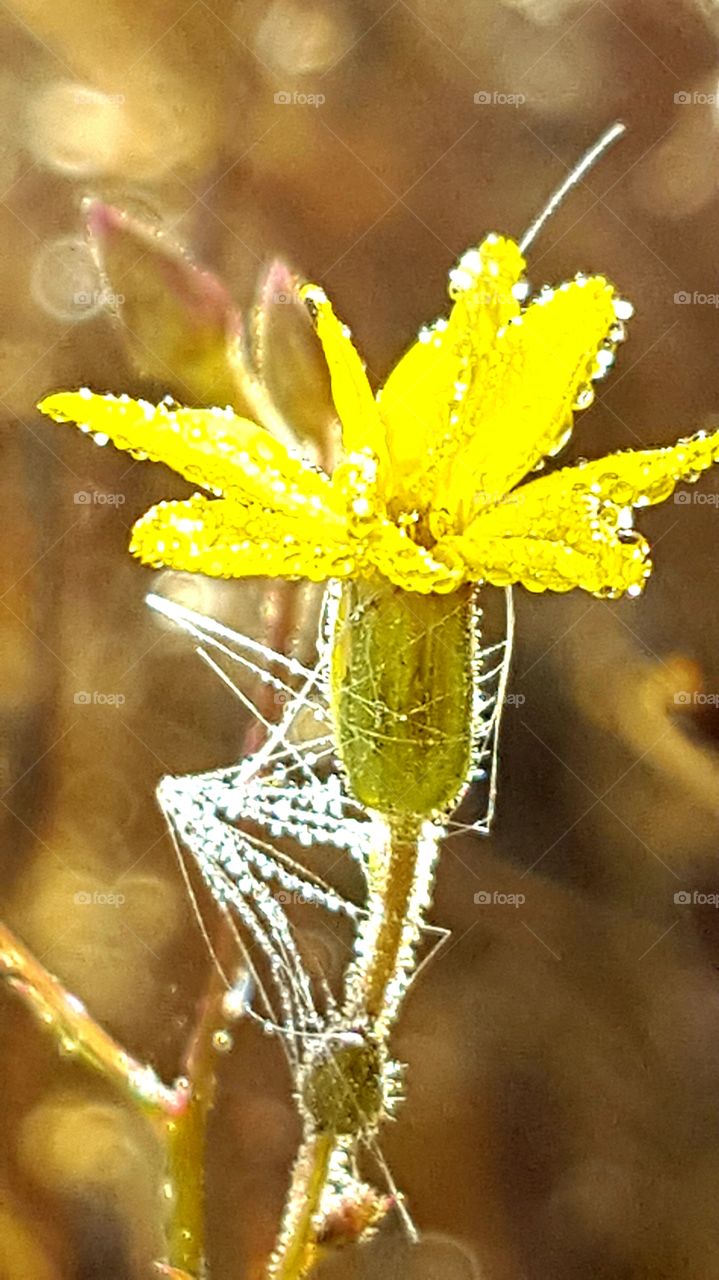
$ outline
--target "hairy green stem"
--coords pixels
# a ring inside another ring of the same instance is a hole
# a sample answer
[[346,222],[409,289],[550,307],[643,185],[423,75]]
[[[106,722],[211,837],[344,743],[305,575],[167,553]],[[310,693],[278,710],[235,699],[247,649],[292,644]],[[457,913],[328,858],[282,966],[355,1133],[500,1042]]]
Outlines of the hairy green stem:
[[293,1172],[286,1212],[278,1248],[271,1261],[268,1274],[271,1280],[302,1280],[313,1267],[317,1254],[315,1222],[326,1186],[336,1139],[334,1134],[313,1134],[304,1140]]

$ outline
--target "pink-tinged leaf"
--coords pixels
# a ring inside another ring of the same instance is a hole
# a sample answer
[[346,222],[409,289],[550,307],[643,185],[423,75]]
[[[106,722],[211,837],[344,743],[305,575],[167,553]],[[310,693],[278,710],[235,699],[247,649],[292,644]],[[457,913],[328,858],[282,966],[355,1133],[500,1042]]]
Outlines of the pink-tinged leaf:
[[253,364],[275,405],[300,441],[311,444],[326,465],[332,461],[336,431],[336,414],[331,395],[329,374],[322,350],[305,307],[299,296],[296,278],[284,262],[274,260],[261,284],[251,330]]
[[241,321],[224,286],[214,275],[195,266],[182,248],[165,235],[100,201],[92,201],[85,210],[88,231],[107,281],[108,301],[120,320],[128,352],[135,366],[163,392],[173,394],[180,402],[194,406],[231,405],[239,412],[251,416],[250,402],[242,390]]
[[154,1268],[157,1274],[167,1280],[196,1280],[196,1278],[189,1273],[179,1268],[173,1267],[168,1264],[160,1262],[154,1262]]

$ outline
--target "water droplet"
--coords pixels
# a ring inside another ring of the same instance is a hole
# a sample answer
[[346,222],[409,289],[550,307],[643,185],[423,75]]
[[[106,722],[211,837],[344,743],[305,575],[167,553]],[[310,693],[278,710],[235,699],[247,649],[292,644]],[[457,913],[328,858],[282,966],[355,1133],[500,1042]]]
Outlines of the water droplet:
[[588,408],[593,402],[596,395],[592,386],[588,384],[580,388],[574,403],[574,407],[579,410]]
[[231,1033],[225,1029],[220,1029],[215,1031],[212,1037],[212,1044],[214,1049],[218,1052],[225,1053],[229,1053],[233,1047],[234,1042]]

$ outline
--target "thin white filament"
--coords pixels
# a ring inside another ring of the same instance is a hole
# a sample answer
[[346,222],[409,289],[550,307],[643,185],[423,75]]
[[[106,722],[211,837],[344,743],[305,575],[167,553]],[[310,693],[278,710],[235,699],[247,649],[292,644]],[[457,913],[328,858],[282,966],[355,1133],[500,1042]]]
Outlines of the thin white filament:
[[519,243],[520,250],[524,254],[546,223],[562,202],[567,194],[595,164],[598,160],[626,130],[626,126],[620,122],[615,122],[586,153],[551,197],[544,209],[531,225]]

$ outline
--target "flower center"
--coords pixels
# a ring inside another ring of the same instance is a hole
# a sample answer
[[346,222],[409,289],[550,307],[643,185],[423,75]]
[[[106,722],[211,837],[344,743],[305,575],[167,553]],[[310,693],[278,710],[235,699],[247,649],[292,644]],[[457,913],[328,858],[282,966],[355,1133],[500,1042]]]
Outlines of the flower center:
[[437,543],[437,536],[433,529],[434,522],[431,518],[429,509],[416,509],[408,510],[400,505],[397,500],[388,504],[388,513],[393,522],[406,533],[412,541],[428,550],[432,550]]

